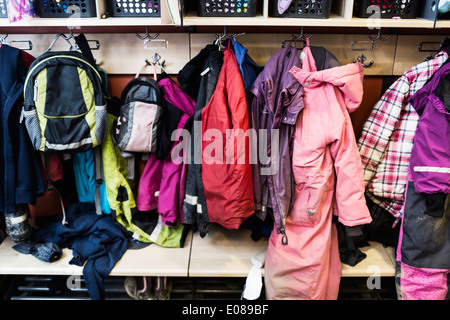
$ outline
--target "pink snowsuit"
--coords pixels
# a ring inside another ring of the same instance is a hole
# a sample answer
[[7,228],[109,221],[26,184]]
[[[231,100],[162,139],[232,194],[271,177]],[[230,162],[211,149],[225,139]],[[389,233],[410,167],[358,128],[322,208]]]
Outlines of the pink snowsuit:
[[370,223],[371,217],[364,198],[364,184],[362,166],[349,113],[357,109],[362,99],[363,91],[363,69],[360,63],[343,65],[318,72],[309,46],[302,49],[305,54],[302,69],[294,66],[289,72],[303,85],[305,107],[298,117],[294,134],[293,161],[293,170],[295,182],[294,204],[286,220],[287,245],[282,243],[282,235],[272,231],[269,241],[265,265],[265,286],[267,299],[337,299],[341,274],[341,268],[336,227],[332,220],[334,214],[343,225],[350,227]]

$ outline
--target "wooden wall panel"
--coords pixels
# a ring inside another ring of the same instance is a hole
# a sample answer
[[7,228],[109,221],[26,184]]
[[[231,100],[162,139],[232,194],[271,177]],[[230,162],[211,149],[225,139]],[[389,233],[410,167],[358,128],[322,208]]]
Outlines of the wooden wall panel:
[[[393,75],[401,75],[410,68],[420,63],[430,56],[434,56],[438,52],[440,45],[444,40],[443,35],[399,35],[398,40],[394,66]],[[422,43],[422,50],[431,50],[429,51],[419,51],[419,47]]]
[[[343,64],[352,63],[359,55],[363,54],[367,58],[366,65],[373,59],[374,62],[372,66],[364,69],[364,75],[392,75],[392,71],[394,67],[394,60],[396,44],[396,36],[391,36],[388,40],[384,41],[379,40],[375,42],[375,47],[373,51],[356,51],[352,50],[352,42],[355,43],[353,49],[372,49],[371,43],[365,34],[316,34],[310,40],[310,46],[323,46],[335,55],[338,60]],[[263,65],[280,49],[284,40],[291,40],[291,34],[268,33],[266,34],[253,34],[245,34],[236,38],[242,45],[248,49],[248,53],[258,64]],[[191,57],[194,57],[207,43],[213,43],[216,38],[213,34],[202,33],[191,34]]]

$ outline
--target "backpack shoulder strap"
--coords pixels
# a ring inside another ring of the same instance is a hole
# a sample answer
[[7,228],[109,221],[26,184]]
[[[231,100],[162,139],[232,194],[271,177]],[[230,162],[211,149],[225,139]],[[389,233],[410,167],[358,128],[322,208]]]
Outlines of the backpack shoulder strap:
[[95,66],[95,59],[90,48],[86,38],[84,34],[82,33],[77,36],[74,37],[76,42],[82,53],[90,63],[94,66]]

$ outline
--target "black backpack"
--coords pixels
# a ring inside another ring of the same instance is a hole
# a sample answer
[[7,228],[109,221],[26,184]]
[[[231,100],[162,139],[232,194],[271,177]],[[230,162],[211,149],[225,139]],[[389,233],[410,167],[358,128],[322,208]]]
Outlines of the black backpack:
[[24,104],[21,118],[24,122],[33,145],[36,150],[51,153],[63,153],[87,151],[101,144],[104,139],[107,128],[107,112],[103,92],[101,76],[96,67],[95,62],[84,35],[74,37],[84,53],[76,51],[62,51],[58,52],[48,51],[37,58],[30,66],[24,85]]
[[112,139],[121,151],[146,153],[151,152],[155,152],[157,148],[157,142],[158,132],[163,112],[161,94],[161,90],[156,80],[156,67],[152,64],[154,68],[154,79],[143,76],[139,76],[139,73],[128,83],[122,92],[120,112],[119,116],[112,129]]

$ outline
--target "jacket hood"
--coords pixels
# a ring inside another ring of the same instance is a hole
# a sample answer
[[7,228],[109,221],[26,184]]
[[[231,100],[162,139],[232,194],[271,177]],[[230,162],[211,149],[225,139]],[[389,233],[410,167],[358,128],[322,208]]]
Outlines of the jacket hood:
[[303,69],[294,66],[289,72],[295,77],[304,88],[310,89],[321,85],[325,83],[329,83],[338,88],[342,92],[346,107],[349,112],[353,112],[359,107],[362,100],[363,92],[363,79],[364,75],[362,65],[359,63],[352,63],[345,65],[319,71],[315,71],[311,50],[307,47],[304,49],[305,53],[305,57],[303,63]]

